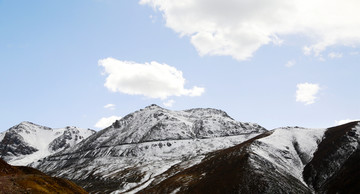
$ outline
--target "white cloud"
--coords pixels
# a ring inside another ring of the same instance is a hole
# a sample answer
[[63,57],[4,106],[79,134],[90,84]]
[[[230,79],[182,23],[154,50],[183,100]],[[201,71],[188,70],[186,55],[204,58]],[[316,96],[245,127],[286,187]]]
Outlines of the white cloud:
[[99,60],[99,65],[105,68],[104,74],[108,75],[104,86],[113,92],[119,92],[132,95],[143,95],[147,97],[165,99],[170,96],[201,96],[205,90],[204,88],[195,86],[191,89],[184,88],[186,80],[183,77],[182,72],[173,67],[166,64],[161,64],[155,61],[148,63],[139,63],[127,61],[122,61],[112,58],[108,58]]
[[95,125],[96,128],[98,128],[102,129],[108,127],[117,120],[121,119],[123,117],[115,116],[111,116],[109,117],[102,117]]
[[171,99],[167,101],[162,104],[167,107],[172,107],[175,102],[175,101]]
[[318,92],[320,89],[319,85],[318,84],[304,83],[300,83],[302,84],[297,84],[296,99],[297,102],[301,102],[307,105],[312,104],[314,103],[317,97],[315,96]]
[[336,58],[342,58],[343,54],[341,53],[332,52],[328,54],[328,57],[333,59]]
[[360,119],[343,119],[345,120],[341,120],[337,121],[336,119],[335,124],[336,125],[340,125],[355,121],[360,121]]
[[293,0],[289,1],[279,0],[234,0],[230,1],[216,0],[187,0],[177,1],[155,0],[140,0],[140,4],[152,6],[156,10],[161,11],[166,22],[166,26],[183,36],[188,36],[200,55],[220,55],[231,56],[238,60],[245,60],[251,58],[254,52],[264,45],[272,43],[276,45],[281,44],[283,38],[287,38],[296,35],[307,37],[309,40],[308,44],[304,45],[304,52],[318,56],[328,47],[334,45],[341,45],[350,46],[359,45],[360,41],[360,13],[358,9],[360,6],[360,1],[356,0]]
[[115,110],[116,105],[112,104],[108,104],[104,106],[104,108],[112,110]]
[[296,63],[296,61],[295,60],[291,60],[289,61],[284,65],[287,67],[291,67],[295,65]]

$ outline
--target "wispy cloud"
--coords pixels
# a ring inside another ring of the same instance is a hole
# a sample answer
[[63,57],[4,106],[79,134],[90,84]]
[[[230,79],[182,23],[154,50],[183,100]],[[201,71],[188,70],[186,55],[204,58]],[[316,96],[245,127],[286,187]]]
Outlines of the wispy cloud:
[[108,104],[104,106],[104,108],[112,110],[115,110],[116,105],[114,104]]
[[336,52],[332,52],[328,54],[328,57],[333,59],[336,58],[342,58],[343,56],[343,54],[341,53]]
[[287,67],[291,67],[295,65],[296,63],[296,61],[295,60],[291,60],[289,61],[284,65]]

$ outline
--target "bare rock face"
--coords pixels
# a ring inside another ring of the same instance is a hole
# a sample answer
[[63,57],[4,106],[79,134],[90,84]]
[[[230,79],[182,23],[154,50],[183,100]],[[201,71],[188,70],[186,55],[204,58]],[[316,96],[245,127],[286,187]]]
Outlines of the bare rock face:
[[69,127],[69,126],[65,128],[65,131],[63,131],[63,134],[53,140],[49,145],[49,149],[55,153],[56,152],[60,151],[65,150],[71,147],[85,139],[90,135],[94,134],[95,133],[93,130],[89,130],[84,133],[82,130],[84,130],[76,127]]
[[5,159],[7,158],[16,157],[22,155],[28,155],[38,151],[37,149],[31,146],[25,142],[22,136],[13,131],[4,134],[3,140],[0,143],[0,151],[1,157]]

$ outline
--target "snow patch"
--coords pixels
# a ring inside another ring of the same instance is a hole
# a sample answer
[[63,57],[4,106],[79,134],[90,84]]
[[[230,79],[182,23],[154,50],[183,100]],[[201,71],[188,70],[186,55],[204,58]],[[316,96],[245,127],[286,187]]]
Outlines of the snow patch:
[[317,149],[318,145],[322,139],[326,130],[327,129],[310,129],[295,127],[289,127],[283,128],[275,129],[272,134],[266,137],[257,140],[251,147],[252,151],[256,154],[289,173],[296,178],[300,180],[305,184],[302,175],[303,170],[305,166],[312,158],[314,153]]

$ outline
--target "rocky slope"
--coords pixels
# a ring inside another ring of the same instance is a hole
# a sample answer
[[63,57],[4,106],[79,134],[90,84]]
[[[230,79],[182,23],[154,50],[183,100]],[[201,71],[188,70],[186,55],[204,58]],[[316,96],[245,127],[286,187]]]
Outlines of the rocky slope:
[[330,128],[326,131],[324,140],[320,143],[312,161],[304,168],[304,179],[309,186],[319,193],[358,193],[360,190],[360,168],[359,164],[360,160],[360,122],[352,122],[347,124],[336,127]]
[[72,182],[66,179],[50,177],[43,173],[35,169],[29,167],[17,166],[11,166],[1,159],[0,160],[0,193],[11,193],[15,194],[19,193],[69,193],[67,194],[78,193],[76,194],[88,193],[86,191]]
[[68,178],[83,186],[87,190],[93,192],[109,193],[114,191],[123,192],[129,191],[134,192],[143,188],[154,181],[157,177],[175,166],[179,170],[187,168],[200,162],[207,153],[239,144],[266,131],[266,130],[257,124],[237,122],[227,115],[224,111],[213,109],[194,109],[182,111],[170,111],[156,105],[152,105],[128,115],[117,121],[111,126],[93,135],[84,141],[67,150],[53,155],[31,165],[50,174]]
[[78,127],[70,127],[55,129],[34,124],[30,122],[23,122],[1,133],[0,134],[0,154],[1,158],[13,165],[25,165],[29,164],[49,155],[56,153],[60,151],[68,149],[95,133],[95,130],[76,128]]
[[173,174],[160,181],[154,181],[138,193],[257,193],[358,193],[360,184],[359,173],[359,158],[360,125],[358,121],[348,124],[327,129],[282,128],[267,132],[236,146],[208,154],[201,162],[191,167]]

